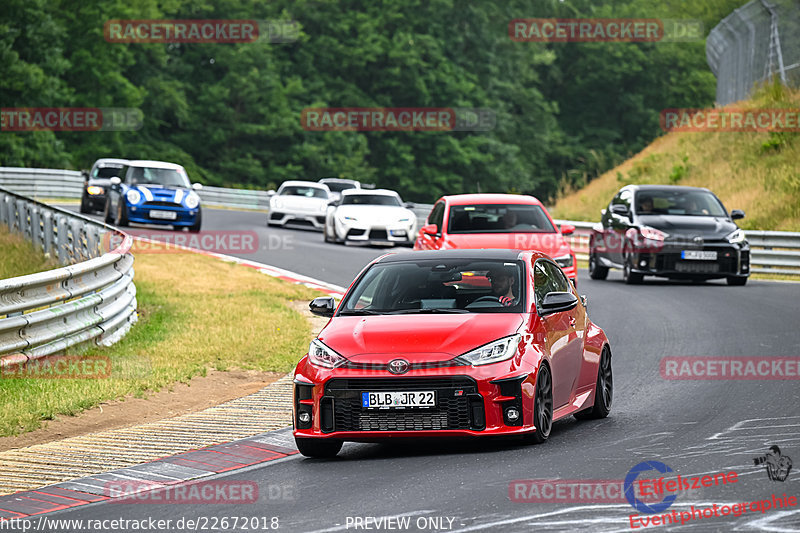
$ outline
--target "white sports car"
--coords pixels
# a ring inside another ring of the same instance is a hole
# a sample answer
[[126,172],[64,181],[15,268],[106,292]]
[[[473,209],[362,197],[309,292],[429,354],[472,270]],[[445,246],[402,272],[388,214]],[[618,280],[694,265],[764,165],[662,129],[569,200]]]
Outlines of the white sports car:
[[416,231],[416,214],[407,208],[410,204],[404,205],[398,193],[393,191],[380,189],[372,190],[349,189],[342,192],[342,197],[339,203],[330,207],[327,212],[324,229],[325,241],[339,243],[350,242],[413,245]]
[[270,210],[267,222],[268,226],[282,226],[289,222],[310,225],[320,230],[324,226],[330,191],[326,185],[315,182],[301,181],[285,181],[279,188],[275,195],[270,198]]

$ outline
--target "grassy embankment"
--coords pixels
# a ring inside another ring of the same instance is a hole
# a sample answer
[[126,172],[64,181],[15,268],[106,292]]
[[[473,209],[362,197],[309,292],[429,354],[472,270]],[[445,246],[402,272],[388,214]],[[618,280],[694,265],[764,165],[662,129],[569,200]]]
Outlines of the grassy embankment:
[[[714,191],[728,209],[742,209],[746,211],[746,218],[737,222],[744,229],[800,231],[800,133],[684,132],[673,132],[662,136],[637,155],[592,181],[585,188],[562,195],[551,210],[553,216],[559,219],[597,221],[600,217],[600,210],[606,207],[618,189],[627,184],[674,184],[706,187]],[[768,108],[800,108],[800,91],[783,89],[780,85],[772,85],[758,91],[754,99],[727,107],[743,109]]]

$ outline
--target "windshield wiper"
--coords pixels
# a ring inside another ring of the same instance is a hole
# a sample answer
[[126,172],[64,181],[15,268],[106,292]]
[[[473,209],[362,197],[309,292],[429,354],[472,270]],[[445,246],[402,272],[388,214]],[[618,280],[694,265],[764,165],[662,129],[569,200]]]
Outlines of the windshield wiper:
[[459,314],[470,313],[470,311],[464,309],[452,308],[427,308],[425,309],[411,309],[392,311],[390,314]]
[[339,313],[340,316],[348,316],[369,315],[381,315],[385,313],[367,309],[352,309],[350,310],[344,310]]

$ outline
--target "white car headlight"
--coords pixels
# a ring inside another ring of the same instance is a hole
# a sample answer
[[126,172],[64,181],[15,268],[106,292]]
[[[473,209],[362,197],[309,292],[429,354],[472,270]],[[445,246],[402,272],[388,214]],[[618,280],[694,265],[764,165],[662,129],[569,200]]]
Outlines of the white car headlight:
[[283,206],[283,202],[279,198],[273,197],[271,200],[272,207],[275,209],[281,209]]
[[642,236],[647,239],[658,241],[664,241],[669,235],[663,231],[647,226],[640,226],[639,230]]
[[309,359],[312,364],[326,368],[336,368],[346,363],[347,359],[334,351],[315,338],[310,344],[308,352]]
[[190,209],[194,209],[199,205],[200,201],[200,197],[194,192],[190,192],[185,199],[185,205]]
[[133,204],[137,204],[140,202],[142,195],[138,190],[134,189],[129,189],[126,193],[126,198],[129,203]]
[[499,362],[507,360],[514,356],[517,350],[521,337],[520,333],[491,342],[456,358],[461,361],[475,366]]
[[740,243],[745,241],[745,233],[741,229],[737,229],[728,235],[726,238],[729,243]]
[[565,268],[569,267],[573,265],[573,260],[572,255],[568,254],[563,256],[555,257],[554,260],[560,267]]
[[321,205],[320,206],[320,211],[324,213],[327,211],[328,205],[329,204],[325,203]]

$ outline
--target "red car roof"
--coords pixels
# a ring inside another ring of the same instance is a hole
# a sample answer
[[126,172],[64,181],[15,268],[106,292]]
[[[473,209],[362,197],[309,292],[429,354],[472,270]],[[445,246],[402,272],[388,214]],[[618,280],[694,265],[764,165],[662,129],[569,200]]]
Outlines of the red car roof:
[[504,194],[462,194],[441,197],[449,204],[454,205],[487,204],[514,204],[535,205],[542,206],[542,203],[535,197],[528,195]]

